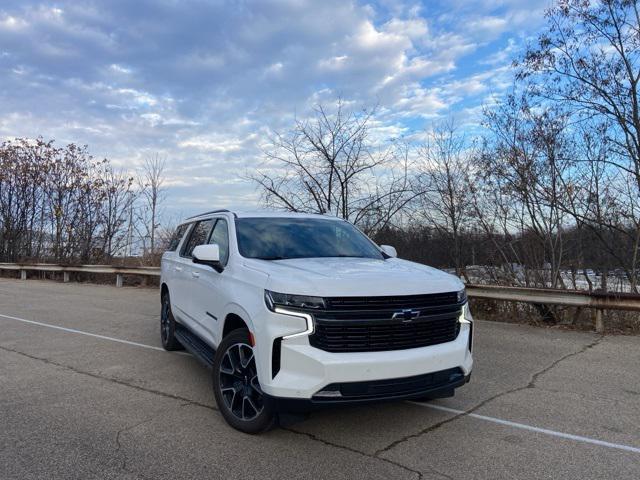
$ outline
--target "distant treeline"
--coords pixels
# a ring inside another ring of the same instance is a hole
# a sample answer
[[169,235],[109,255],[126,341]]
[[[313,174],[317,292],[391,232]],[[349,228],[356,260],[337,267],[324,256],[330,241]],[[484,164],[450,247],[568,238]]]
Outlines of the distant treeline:
[[[521,284],[531,286],[541,286],[550,284],[551,266],[546,260],[546,252],[535,234],[529,233],[511,235],[491,234],[477,230],[462,232],[459,239],[461,253],[459,274],[469,280],[505,284]],[[629,236],[620,234],[612,236],[609,243],[619,247],[623,262],[601,247],[600,238],[609,232],[603,231],[598,234],[573,227],[563,232],[564,251],[559,269],[564,273],[557,286],[563,288],[577,288],[575,282],[581,279],[587,283],[596,276],[610,279],[610,287],[615,288],[615,283],[621,280],[626,282],[631,274],[620,265],[633,265],[633,250],[629,245]],[[454,269],[455,261],[451,247],[451,235],[427,226],[419,226],[402,228],[390,227],[375,233],[374,238],[377,243],[394,245],[402,258],[444,269]]]
[[156,158],[146,162],[140,175],[136,178],[113,168],[108,160],[96,160],[88,154],[87,147],[73,144],[58,147],[53,142],[39,139],[18,139],[0,144],[0,261],[9,262],[24,261],[87,262],[106,262],[114,257],[155,251],[158,232],[158,210],[162,194],[161,188],[163,162]]

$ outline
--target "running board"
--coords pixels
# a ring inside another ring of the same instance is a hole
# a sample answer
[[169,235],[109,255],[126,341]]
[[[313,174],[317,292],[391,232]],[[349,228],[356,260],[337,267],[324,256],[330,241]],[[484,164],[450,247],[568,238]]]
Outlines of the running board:
[[208,368],[212,370],[215,354],[215,350],[193,333],[185,327],[177,323],[176,322],[175,336],[184,347],[195,357]]

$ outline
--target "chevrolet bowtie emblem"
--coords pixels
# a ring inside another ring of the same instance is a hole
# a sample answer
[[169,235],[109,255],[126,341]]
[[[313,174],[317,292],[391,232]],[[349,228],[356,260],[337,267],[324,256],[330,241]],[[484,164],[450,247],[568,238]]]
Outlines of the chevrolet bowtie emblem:
[[416,318],[420,315],[420,311],[411,309],[404,309],[394,313],[393,312],[392,319],[399,319],[405,322],[410,322]]

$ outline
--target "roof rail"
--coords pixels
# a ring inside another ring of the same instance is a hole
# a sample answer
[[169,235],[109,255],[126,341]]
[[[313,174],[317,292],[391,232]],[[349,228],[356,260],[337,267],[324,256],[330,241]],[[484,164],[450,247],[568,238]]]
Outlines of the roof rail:
[[[205,215],[217,213],[222,213],[224,212],[231,213],[230,210],[226,209],[218,209],[214,210],[205,212],[195,215],[188,217],[187,220],[191,219]],[[235,216],[236,216],[235,212],[234,215]]]

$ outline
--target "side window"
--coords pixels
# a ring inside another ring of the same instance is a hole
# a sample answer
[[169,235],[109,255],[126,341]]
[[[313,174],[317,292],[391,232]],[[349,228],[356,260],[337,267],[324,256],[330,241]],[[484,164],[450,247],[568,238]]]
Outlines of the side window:
[[167,248],[167,251],[175,251],[179,245],[180,241],[186,232],[190,224],[184,224],[179,226],[178,226],[171,239]]
[[229,254],[229,241],[228,228],[227,221],[219,218],[211,234],[209,241],[209,243],[213,243],[218,244],[220,252],[220,261],[222,265],[226,265],[228,260]]
[[204,220],[197,223],[192,230],[188,240],[182,248],[181,256],[191,258],[193,250],[198,245],[206,244],[209,233],[213,225],[214,220],[208,219],[210,220]]

